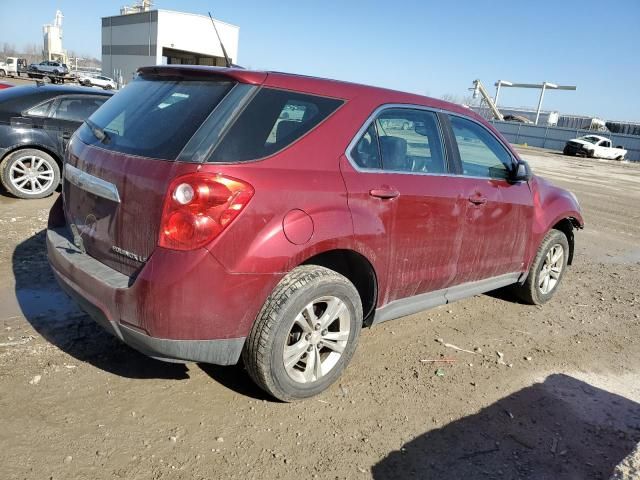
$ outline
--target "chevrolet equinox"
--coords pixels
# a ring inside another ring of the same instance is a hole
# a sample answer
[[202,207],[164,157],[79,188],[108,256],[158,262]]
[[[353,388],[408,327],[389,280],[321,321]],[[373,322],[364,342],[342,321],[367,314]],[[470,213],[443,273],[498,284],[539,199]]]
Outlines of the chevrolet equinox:
[[574,231],[584,226],[576,196],[539,178],[491,125],[465,107],[421,96],[355,84],[288,74],[208,67],[164,66],[142,68],[133,82],[98,109],[75,133],[66,150],[62,194],[51,211],[47,235],[48,257],[58,282],[95,320],[131,347],[157,359],[232,365],[242,359],[251,378],[268,393],[287,402],[321,393],[338,378],[354,354],[361,328],[508,285],[526,303],[543,304],[556,293],[574,253]]

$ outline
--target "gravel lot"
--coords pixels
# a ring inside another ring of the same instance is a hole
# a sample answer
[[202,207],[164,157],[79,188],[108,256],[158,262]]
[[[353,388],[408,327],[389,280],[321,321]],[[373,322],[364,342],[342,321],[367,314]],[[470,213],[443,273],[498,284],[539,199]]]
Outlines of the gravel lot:
[[[47,267],[43,238],[48,208],[54,200],[20,201],[0,195],[0,462],[2,479],[58,479],[359,478],[392,479],[417,478],[450,479],[606,479],[640,440],[640,166],[565,157],[530,149],[521,150],[536,172],[575,192],[582,204],[587,227],[577,234],[576,259],[554,301],[540,308],[515,303],[503,291],[482,295],[363,331],[357,355],[340,382],[318,398],[295,404],[274,403],[253,386],[241,367],[169,364],[148,359],[104,333],[58,290]],[[627,461],[623,478],[637,478],[638,462]],[[455,361],[445,364],[421,362],[445,357]],[[471,354],[450,348],[447,344],[475,352]]]

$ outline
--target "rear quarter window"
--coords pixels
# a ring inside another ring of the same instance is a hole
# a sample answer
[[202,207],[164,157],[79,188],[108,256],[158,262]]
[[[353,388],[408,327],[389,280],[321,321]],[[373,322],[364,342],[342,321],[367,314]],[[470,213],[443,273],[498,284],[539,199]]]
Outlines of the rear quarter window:
[[231,127],[209,159],[210,162],[239,162],[259,159],[273,154],[285,148],[313,129],[337,109],[343,102],[342,100],[270,88],[262,88]]

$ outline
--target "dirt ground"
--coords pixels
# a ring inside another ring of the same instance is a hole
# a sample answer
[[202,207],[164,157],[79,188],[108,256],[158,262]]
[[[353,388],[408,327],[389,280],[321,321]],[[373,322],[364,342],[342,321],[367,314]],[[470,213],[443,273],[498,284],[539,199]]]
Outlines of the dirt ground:
[[[588,228],[577,234],[576,259],[554,301],[540,308],[516,303],[501,291],[483,295],[364,330],[356,357],[339,382],[318,398],[294,404],[275,403],[254,386],[240,367],[168,364],[146,358],[103,332],[57,289],[47,265],[42,234],[51,199],[23,202],[0,195],[0,477],[8,479],[296,479],[305,478],[366,479],[606,479],[640,439],[640,165],[574,159],[529,149],[521,150],[536,172],[575,192],[582,205]],[[422,362],[445,357],[456,361],[444,364]],[[474,353],[456,350],[447,345],[454,345]]]

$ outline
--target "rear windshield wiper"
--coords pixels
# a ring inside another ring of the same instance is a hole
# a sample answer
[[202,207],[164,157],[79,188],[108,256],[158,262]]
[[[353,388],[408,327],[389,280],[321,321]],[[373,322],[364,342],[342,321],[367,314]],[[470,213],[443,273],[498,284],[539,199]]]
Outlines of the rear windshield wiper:
[[108,133],[101,128],[89,119],[86,119],[85,122],[88,126],[93,134],[100,142],[105,144],[109,143],[110,139],[111,139]]

